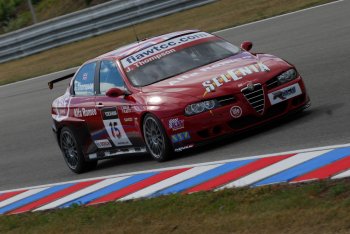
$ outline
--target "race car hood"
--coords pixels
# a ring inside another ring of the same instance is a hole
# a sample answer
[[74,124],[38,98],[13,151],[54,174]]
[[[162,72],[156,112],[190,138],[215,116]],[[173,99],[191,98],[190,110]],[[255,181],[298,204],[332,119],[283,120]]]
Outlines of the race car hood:
[[159,92],[164,93],[177,93],[186,96],[192,96],[199,99],[204,99],[237,93],[249,83],[264,83],[292,67],[292,66],[283,60],[272,55],[264,54],[260,54],[254,55],[248,52],[242,52],[236,55],[202,67],[197,68],[188,72],[184,73],[142,88],[142,92],[147,93]]

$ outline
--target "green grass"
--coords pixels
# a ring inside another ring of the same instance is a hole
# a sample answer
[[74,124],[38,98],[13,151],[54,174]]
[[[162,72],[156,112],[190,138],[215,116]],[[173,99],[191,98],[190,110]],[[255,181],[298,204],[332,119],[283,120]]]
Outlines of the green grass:
[[[177,30],[196,28],[206,31],[213,31],[281,14],[332,1],[332,0],[252,0],[248,1],[244,0],[219,0],[214,3],[157,19],[155,19],[135,26],[138,33],[142,38],[165,33]],[[34,55],[13,61],[0,64],[0,85],[38,76],[80,65],[83,62],[135,40],[132,28],[126,28],[109,33],[56,48]]]
[[202,192],[189,195],[173,195],[150,199],[125,202],[113,202],[96,206],[73,208],[8,216],[0,216],[0,233],[7,233],[204,233],[350,233],[350,180],[346,180],[315,182],[307,184],[266,186],[251,189],[247,188],[226,190],[218,192]]

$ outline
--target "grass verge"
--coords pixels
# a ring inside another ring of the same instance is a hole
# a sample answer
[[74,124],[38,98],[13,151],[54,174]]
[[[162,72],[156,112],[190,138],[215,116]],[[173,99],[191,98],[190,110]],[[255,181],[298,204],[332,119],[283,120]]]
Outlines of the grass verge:
[[202,192],[189,195],[174,195],[157,198],[127,202],[109,203],[97,206],[85,207],[76,207],[54,211],[8,216],[0,216],[0,233],[119,233],[235,233],[350,233],[350,179],[344,180],[316,182],[306,184],[266,186],[251,189],[247,188],[227,190],[216,192]]
[[[165,33],[173,31],[193,28],[197,28],[206,31],[213,31],[254,21],[297,10],[332,1],[332,0],[252,0],[248,1],[244,0],[218,0],[217,2],[193,9],[160,18],[136,25],[136,29],[141,38]],[[132,28],[126,28],[109,33],[59,47],[37,54],[13,61],[0,64],[0,85],[1,85],[61,70],[79,65],[85,61],[125,44],[135,41]]]

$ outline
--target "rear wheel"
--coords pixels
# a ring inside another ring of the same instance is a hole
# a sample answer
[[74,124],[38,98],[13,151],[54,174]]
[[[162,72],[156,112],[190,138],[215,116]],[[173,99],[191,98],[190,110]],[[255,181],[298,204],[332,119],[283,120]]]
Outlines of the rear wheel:
[[147,148],[148,151],[154,159],[160,162],[169,159],[171,156],[171,147],[168,138],[162,125],[158,119],[154,116],[151,114],[147,114],[144,119],[143,124],[143,133]]
[[65,127],[61,130],[60,137],[60,144],[63,155],[66,163],[69,168],[74,172],[79,174],[93,169],[97,166],[97,160],[93,161],[86,161],[82,152],[81,145],[78,140],[73,131],[67,127]]

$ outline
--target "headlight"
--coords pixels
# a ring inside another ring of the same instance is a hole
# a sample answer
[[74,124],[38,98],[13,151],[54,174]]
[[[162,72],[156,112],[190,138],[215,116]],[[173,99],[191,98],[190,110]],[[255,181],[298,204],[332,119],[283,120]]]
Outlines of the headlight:
[[283,84],[288,82],[292,80],[297,78],[297,73],[295,69],[291,69],[283,73],[277,77],[279,84]]
[[214,100],[209,100],[202,102],[204,103],[204,107],[208,110],[210,110],[214,108],[216,106],[217,102]]
[[220,105],[217,100],[207,100],[205,101],[204,101],[188,105],[185,109],[185,113],[188,117],[189,116],[201,113],[215,108],[219,106],[221,106]]

